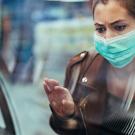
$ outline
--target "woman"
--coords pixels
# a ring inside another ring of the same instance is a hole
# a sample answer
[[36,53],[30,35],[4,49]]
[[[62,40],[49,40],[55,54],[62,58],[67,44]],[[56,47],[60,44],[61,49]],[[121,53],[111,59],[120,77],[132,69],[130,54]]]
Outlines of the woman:
[[126,135],[135,135],[135,130],[134,128],[135,124],[134,120],[135,104],[134,84],[135,78],[134,76],[135,64],[135,5],[134,0],[90,0],[90,6],[92,10],[95,27],[94,39],[96,51],[84,52],[74,57],[70,60],[67,68],[66,75],[65,83],[64,87],[60,86],[58,82],[52,79],[45,79],[44,83],[44,87],[49,99],[52,112],[52,115],[50,119],[50,125],[58,134],[63,135],[117,135],[121,134]]

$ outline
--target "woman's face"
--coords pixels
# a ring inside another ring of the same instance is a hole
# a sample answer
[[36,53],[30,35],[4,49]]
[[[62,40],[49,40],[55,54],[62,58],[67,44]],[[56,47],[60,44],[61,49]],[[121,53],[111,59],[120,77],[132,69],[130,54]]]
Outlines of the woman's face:
[[106,39],[108,39],[119,35],[124,34],[131,31],[135,29],[135,18],[129,15],[127,9],[121,6],[119,2],[113,0],[106,4],[106,5],[101,3],[97,4],[94,13],[94,18],[95,30],[97,34],[105,38]]

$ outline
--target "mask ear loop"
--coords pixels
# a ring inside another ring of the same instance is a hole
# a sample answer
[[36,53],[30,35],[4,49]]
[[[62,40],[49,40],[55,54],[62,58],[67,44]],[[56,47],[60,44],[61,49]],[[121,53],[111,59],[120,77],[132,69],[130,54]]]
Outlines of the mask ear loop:
[[[134,84],[135,82],[135,74],[132,74],[129,79],[129,81],[127,87],[126,92],[124,96],[124,104],[123,102],[122,106],[124,110],[128,111],[131,105],[135,92]],[[134,130],[135,124],[135,109],[132,115],[133,116],[132,120],[129,120],[129,121],[126,128],[125,128],[123,132],[128,134],[133,133],[135,129]]]

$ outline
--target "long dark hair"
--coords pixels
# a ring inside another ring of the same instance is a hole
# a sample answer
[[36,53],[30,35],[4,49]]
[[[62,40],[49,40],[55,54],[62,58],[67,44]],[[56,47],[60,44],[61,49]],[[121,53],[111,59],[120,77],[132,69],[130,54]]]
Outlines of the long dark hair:
[[[114,0],[120,2],[120,4],[128,10],[129,14],[130,15],[134,17],[135,19],[135,0]],[[97,4],[100,3],[106,4],[111,0],[89,0],[90,9],[91,9],[93,15],[94,15],[94,11]]]

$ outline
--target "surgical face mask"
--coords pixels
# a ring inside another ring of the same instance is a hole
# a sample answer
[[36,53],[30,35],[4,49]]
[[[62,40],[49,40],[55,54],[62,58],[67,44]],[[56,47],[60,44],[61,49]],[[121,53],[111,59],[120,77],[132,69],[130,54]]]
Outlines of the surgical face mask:
[[107,39],[105,39],[101,37],[96,34],[95,33],[94,40],[96,49],[99,53],[100,54],[111,63],[114,67],[118,68],[122,68],[129,64],[134,58],[135,56],[135,30],[132,31],[127,33],[113,38]]

